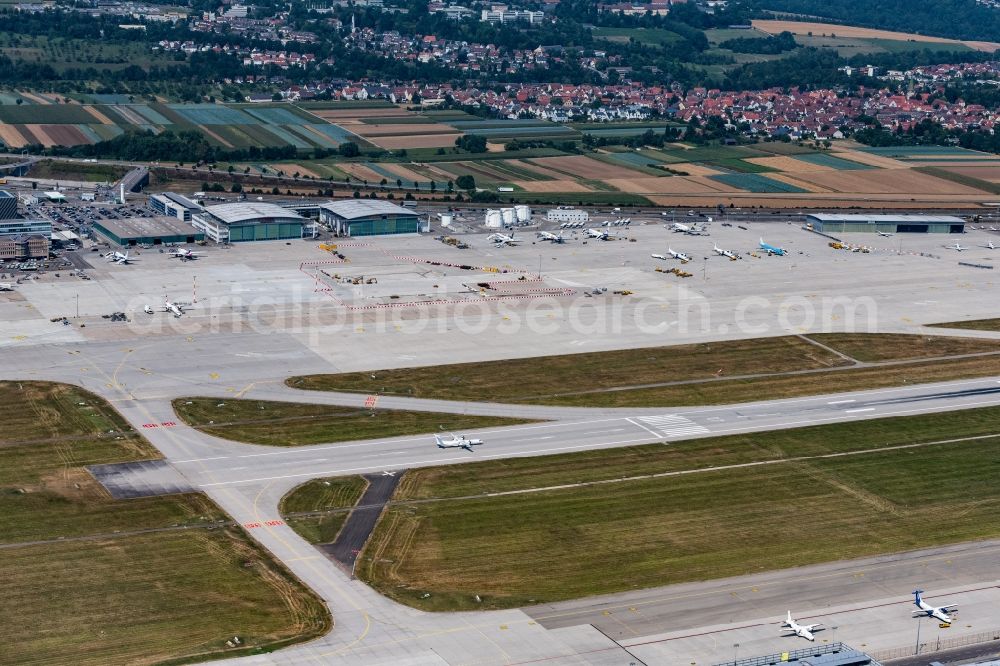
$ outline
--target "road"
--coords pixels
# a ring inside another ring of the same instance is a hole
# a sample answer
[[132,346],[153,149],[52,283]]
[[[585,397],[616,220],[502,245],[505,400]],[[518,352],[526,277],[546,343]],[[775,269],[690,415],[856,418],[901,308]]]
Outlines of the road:
[[[993,405],[1000,405],[1000,377],[738,405],[676,409],[593,409],[444,401],[382,396],[379,407],[529,417],[549,422],[467,432],[488,441],[474,452],[435,449],[429,436],[403,437],[282,449],[240,444],[216,438],[180,424],[169,403],[174,396],[203,395],[363,406],[366,395],[295,391],[282,383],[288,375],[335,370],[330,363],[290,336],[221,333],[190,341],[158,338],[136,344],[115,341],[33,346],[29,355],[14,348],[0,349],[0,376],[11,379],[45,379],[75,382],[107,398],[164,454],[168,464],[138,470],[134,480],[145,487],[187,485],[205,492],[328,603],[337,624],[328,636],[308,644],[244,659],[246,663],[454,664],[467,663],[625,664],[639,654],[645,663],[673,664],[681,654],[699,664],[725,659],[735,630],[746,649],[769,650],[777,639],[768,624],[792,605],[804,620],[819,614],[840,613],[838,639],[858,638],[880,648],[895,647],[908,641],[910,623],[871,639],[871,616],[888,625],[899,607],[907,620],[905,591],[917,580],[932,594],[951,589],[965,609],[995,607],[1000,597],[991,581],[1000,544],[971,544],[881,562],[832,564],[819,575],[813,570],[797,570],[626,594],[531,609],[476,613],[427,614],[395,604],[350,577],[283,523],[276,507],[286,491],[311,478],[344,474],[379,474],[407,468],[612,447]],[[676,635],[659,634],[668,626]]]

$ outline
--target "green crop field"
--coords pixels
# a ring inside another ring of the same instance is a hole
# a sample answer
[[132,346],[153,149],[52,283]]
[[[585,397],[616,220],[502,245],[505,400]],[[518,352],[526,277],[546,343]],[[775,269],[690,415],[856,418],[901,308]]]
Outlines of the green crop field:
[[[473,463],[456,468],[427,468],[407,472],[357,563],[357,575],[384,594],[425,611],[509,607],[729,576],[1000,536],[1000,486],[995,481],[995,466],[1000,464],[1000,407],[933,415],[888,419],[571,454]],[[498,497],[483,497],[484,492],[530,491]]]
[[988,319],[968,320],[947,322],[935,324],[931,324],[931,326],[943,328],[949,328],[969,330],[1000,331],[1000,318],[990,318]]
[[[319,636],[331,627],[326,607],[239,529],[204,494],[188,494],[115,501],[84,468],[89,465],[159,458],[158,453],[102,399],[73,386],[36,382],[4,382],[0,384],[0,416],[5,424],[0,440],[0,568],[6,602],[0,610],[0,629],[7,640],[0,662],[15,664],[36,662],[41,654],[52,663],[96,664],[203,660],[255,652]],[[224,646],[227,639],[239,635],[245,647],[233,650]]]
[[678,34],[665,29],[645,28],[629,28],[595,27],[592,32],[595,39],[619,42],[626,42],[633,40],[643,44],[654,45],[659,45],[675,43],[681,39]]
[[290,446],[421,434],[434,432],[519,424],[529,422],[522,419],[397,410],[365,410],[324,405],[246,400],[190,397],[174,399],[173,405],[176,412],[185,422],[211,435],[237,441],[277,446]]
[[712,179],[735,188],[757,193],[804,193],[809,190],[753,173],[732,173],[708,176]]

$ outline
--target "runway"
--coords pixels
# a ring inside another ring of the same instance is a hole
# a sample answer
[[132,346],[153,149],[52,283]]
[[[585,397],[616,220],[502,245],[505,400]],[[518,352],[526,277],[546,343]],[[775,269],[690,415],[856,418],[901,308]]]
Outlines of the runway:
[[[276,508],[281,497],[299,483],[321,476],[392,473],[416,467],[589,450],[850,421],[1000,405],[1000,377],[736,405],[669,409],[592,409],[443,401],[381,396],[378,407],[517,416],[544,422],[466,432],[487,441],[474,452],[437,449],[429,435],[279,449],[236,443],[212,437],[180,423],[169,404],[172,397],[203,395],[363,406],[366,395],[294,391],[282,383],[288,375],[330,370],[328,362],[291,337],[222,334],[176,343],[181,351],[166,353],[162,341],[98,342],[33,347],[31,357],[0,351],[2,377],[75,382],[107,398],[165,455],[169,474],[208,495],[329,604],[336,625],[330,635],[308,644],[239,660],[251,664],[343,663],[348,664],[625,664],[639,658],[645,664],[711,664],[728,659],[736,642],[749,654],[800,646],[776,635],[774,623],[791,608],[799,619],[837,624],[836,639],[877,650],[909,644],[913,626],[906,605],[914,585],[923,585],[931,597],[961,603],[964,626],[953,626],[951,635],[990,629],[1000,597],[995,570],[1000,543],[965,544],[912,555],[770,573],[741,578],[642,591],[528,609],[478,613],[428,614],[395,604],[350,577],[284,524]],[[149,466],[152,483],[165,466]]]

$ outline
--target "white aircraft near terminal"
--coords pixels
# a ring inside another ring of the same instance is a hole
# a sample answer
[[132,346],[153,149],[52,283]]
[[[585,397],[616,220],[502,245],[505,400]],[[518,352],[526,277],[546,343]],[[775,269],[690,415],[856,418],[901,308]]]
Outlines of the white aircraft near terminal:
[[687,225],[680,223],[675,222],[669,226],[670,230],[676,233],[678,232],[683,233],[689,233],[694,229],[693,225]]
[[127,250],[124,254],[118,251],[114,251],[106,254],[103,256],[110,262],[122,265],[127,265],[136,261],[130,257]]
[[496,247],[501,247],[509,245],[515,245],[521,241],[515,238],[514,234],[508,235],[500,233],[494,233],[487,236],[487,240],[494,243]]
[[545,231],[538,231],[538,237],[540,240],[547,241],[560,244],[564,243],[566,239],[561,233],[555,234]]
[[169,255],[174,258],[179,258],[183,261],[197,259],[203,256],[186,248],[177,248]]
[[894,234],[890,232],[877,231],[878,236],[883,237],[892,237]]
[[802,625],[796,622],[792,617],[790,611],[788,611],[786,619],[781,625],[781,629],[793,632],[792,634],[784,634],[788,636],[794,635],[810,641],[815,641],[814,632],[823,626],[818,623],[806,625]]
[[470,439],[464,435],[458,436],[451,434],[447,439],[439,435],[435,435],[435,439],[436,443],[439,448],[461,448],[471,452],[473,446],[483,445],[485,440],[479,439]]
[[945,247],[946,249],[950,249],[955,250],[960,252],[969,249],[965,246],[959,245],[961,244],[957,242],[952,245],[946,246]]
[[913,617],[932,617],[946,624],[951,624],[953,619],[948,613],[957,611],[957,605],[947,605],[939,607],[935,607],[925,602],[921,596],[923,590],[918,589],[913,592],[915,598],[914,603],[919,610],[912,611]]
[[609,240],[610,237],[608,232],[596,229],[588,229],[587,232],[588,237],[600,240]]
[[[166,299],[160,311],[172,313],[175,318],[181,318],[185,313],[185,307],[188,307],[188,304],[182,303],[174,303]],[[146,305],[143,310],[148,314],[153,314],[155,311],[153,307]]]
[[712,250],[718,254],[718,255],[726,257],[734,261],[740,257],[738,255],[731,251],[720,248],[715,244]]
[[15,289],[15,285],[14,285],[10,283],[0,283],[0,291],[12,291]]
[[691,261],[691,257],[685,253],[672,250],[672,248],[668,248],[668,254],[674,259],[680,260],[683,263],[687,263]]
[[981,246],[986,249],[997,249],[997,247],[992,241],[988,241],[986,245]]

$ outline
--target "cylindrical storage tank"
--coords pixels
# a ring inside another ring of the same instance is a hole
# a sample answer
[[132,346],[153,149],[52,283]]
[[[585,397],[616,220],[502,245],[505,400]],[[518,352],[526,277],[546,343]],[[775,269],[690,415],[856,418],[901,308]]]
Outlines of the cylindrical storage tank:
[[501,228],[503,223],[503,218],[500,210],[491,209],[486,211],[485,220],[485,224],[487,228]]
[[525,205],[516,205],[514,208],[518,222],[524,224],[530,223],[531,219],[531,210],[529,206]]
[[442,227],[448,227],[452,224],[453,220],[453,214],[441,214],[441,223]]
[[503,224],[508,226],[516,224],[517,220],[515,209],[511,208],[504,208],[501,209]]

